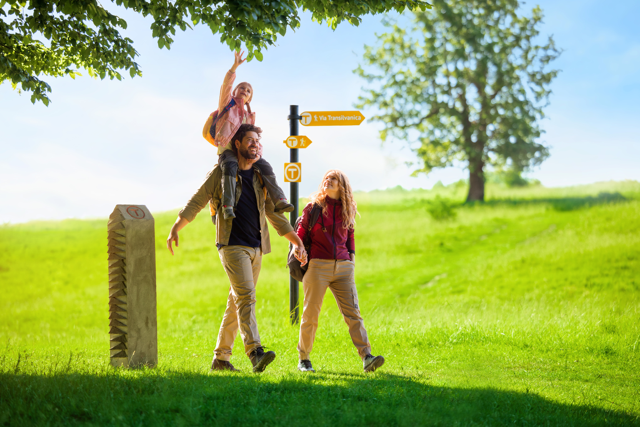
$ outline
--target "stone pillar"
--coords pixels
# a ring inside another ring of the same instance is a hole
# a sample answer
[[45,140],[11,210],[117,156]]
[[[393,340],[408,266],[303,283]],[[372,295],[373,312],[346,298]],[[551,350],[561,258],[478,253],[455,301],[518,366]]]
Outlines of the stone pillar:
[[145,205],[116,205],[108,223],[109,307],[110,361],[112,366],[136,367],[142,365],[153,366],[157,364],[156,278],[155,257],[154,219]]

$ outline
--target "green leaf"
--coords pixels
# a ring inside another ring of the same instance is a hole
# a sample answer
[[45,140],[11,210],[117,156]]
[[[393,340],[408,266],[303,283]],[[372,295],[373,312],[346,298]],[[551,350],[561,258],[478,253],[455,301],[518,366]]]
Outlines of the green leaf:
[[259,51],[255,51],[254,54],[256,58],[259,62],[262,62],[263,60],[263,54]]

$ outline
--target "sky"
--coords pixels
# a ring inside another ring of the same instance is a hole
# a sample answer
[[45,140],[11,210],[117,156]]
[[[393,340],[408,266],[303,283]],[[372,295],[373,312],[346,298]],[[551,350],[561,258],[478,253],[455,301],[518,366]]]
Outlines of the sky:
[[[44,78],[53,88],[50,105],[31,104],[28,93],[19,94],[7,83],[0,85],[0,223],[18,223],[37,219],[106,218],[117,204],[145,204],[153,213],[182,207],[217,161],[216,150],[202,138],[202,125],[216,107],[221,80],[233,62],[233,55],[206,26],[176,34],[171,50],[159,49],[149,30],[151,21],[113,6],[113,11],[129,23],[124,35],[133,39],[144,76],[116,81],[93,79],[84,71],[79,78]],[[546,131],[541,140],[550,147],[551,157],[528,175],[548,187],[577,185],[610,180],[640,180],[640,138],[638,130],[640,82],[640,2],[634,0],[611,2],[551,0],[524,3],[523,13],[539,3],[546,15],[541,35],[552,35],[564,54],[553,64],[562,71],[551,87],[553,91],[542,126]],[[334,31],[303,13],[301,28],[278,39],[277,45],[264,52],[264,60],[245,63],[237,70],[238,81],[249,81],[254,89],[252,108],[263,131],[264,157],[272,164],[286,193],[289,187],[282,180],[289,153],[282,141],[289,135],[288,106],[297,104],[302,111],[351,110],[366,83],[352,72],[361,60],[365,44],[376,45],[376,35],[385,32],[382,15],[366,16],[359,28],[343,24]],[[413,177],[406,163],[417,159],[403,142],[382,144],[378,138],[379,124],[365,120],[359,127],[299,127],[314,143],[299,153],[302,168],[301,197],[315,191],[324,172],[331,168],[343,169],[355,190],[367,191],[391,187],[430,188],[439,180],[446,184],[468,177],[463,166],[434,171],[427,176]],[[371,117],[372,111],[364,110],[364,117]]]

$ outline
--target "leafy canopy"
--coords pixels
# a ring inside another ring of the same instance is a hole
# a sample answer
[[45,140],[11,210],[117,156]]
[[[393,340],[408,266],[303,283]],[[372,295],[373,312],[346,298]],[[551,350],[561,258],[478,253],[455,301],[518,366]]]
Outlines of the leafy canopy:
[[[127,72],[132,76],[142,75],[139,65],[133,60],[138,56],[131,39],[122,36],[118,30],[127,28],[126,22],[106,9],[97,0],[0,0],[0,82],[9,81],[13,87],[32,93],[31,102],[41,101],[48,106],[51,87],[39,76],[78,76],[80,67],[86,69],[90,76],[122,80],[121,72]],[[358,26],[363,15],[430,7],[422,0],[340,0],[336,1],[318,0],[114,0],[114,4],[153,18],[151,26],[152,36],[157,38],[159,48],[169,49],[177,29],[184,30],[198,24],[208,25],[213,34],[220,34],[220,40],[234,50],[246,45],[249,60],[254,57],[261,61],[263,57],[262,50],[274,44],[279,35],[284,36],[289,28],[294,30],[300,26],[299,9],[311,11],[314,21],[321,23],[326,21],[333,30],[343,21]]]
[[547,70],[548,66],[560,53],[550,36],[543,45],[538,44],[539,30],[543,15],[539,6],[533,9],[530,16],[520,16],[520,3],[516,0],[435,0],[432,11],[415,13],[409,26],[386,21],[391,31],[378,36],[377,46],[365,46],[364,62],[354,71],[373,85],[359,97],[358,108],[375,107],[380,112],[371,119],[383,123],[384,127],[380,134],[382,140],[400,140],[410,145],[420,159],[414,174],[424,173],[462,161],[468,163],[470,174],[470,200],[484,200],[483,168],[488,164],[500,167],[509,167],[517,171],[541,163],[548,155],[548,149],[537,140],[542,132],[539,123],[551,92],[549,86],[559,70]]

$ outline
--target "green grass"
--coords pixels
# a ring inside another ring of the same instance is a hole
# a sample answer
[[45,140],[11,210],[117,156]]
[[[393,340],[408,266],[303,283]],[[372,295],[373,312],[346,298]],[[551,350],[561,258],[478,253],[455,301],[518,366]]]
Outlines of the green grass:
[[[384,355],[387,362],[377,373],[366,376],[331,294],[327,293],[312,357],[316,375],[297,373],[297,328],[288,325],[288,277],[284,262],[287,242],[272,232],[273,253],[265,257],[258,287],[257,316],[263,343],[277,352],[277,358],[264,374],[252,374],[239,337],[232,361],[243,373],[208,374],[208,370],[229,286],[214,247],[214,229],[205,211],[181,233],[181,246],[173,258],[165,248],[165,239],[178,211],[156,214],[159,365],[154,369],[122,370],[108,366],[106,220],[42,222],[0,226],[0,425],[94,424],[99,425],[220,424],[321,425],[640,425],[640,183],[629,181],[565,188],[530,187],[517,190],[488,185],[486,204],[461,205],[466,188],[453,186],[434,190],[357,193],[361,215],[356,230],[357,258],[356,274],[360,303],[374,353]],[[435,222],[427,212],[428,201],[440,196],[458,203],[456,219]]]

